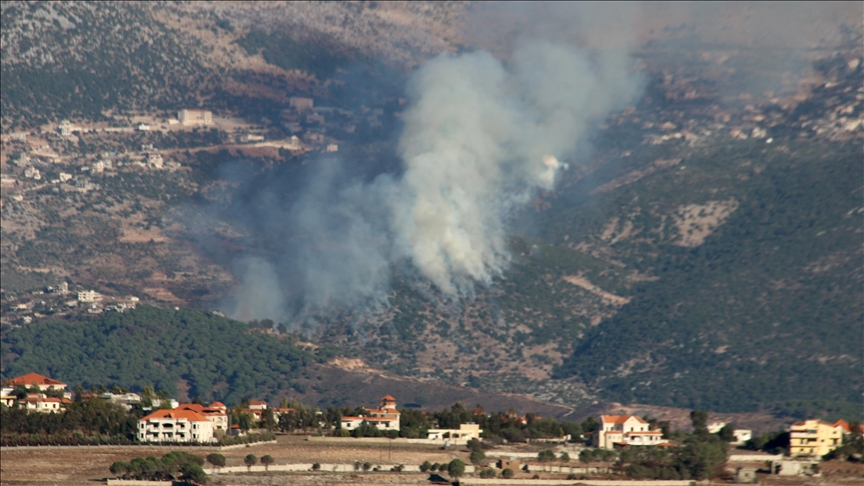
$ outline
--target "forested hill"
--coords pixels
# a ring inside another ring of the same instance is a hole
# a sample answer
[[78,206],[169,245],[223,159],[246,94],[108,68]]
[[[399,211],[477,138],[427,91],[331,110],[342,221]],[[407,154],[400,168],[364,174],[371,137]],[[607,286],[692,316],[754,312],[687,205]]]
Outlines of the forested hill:
[[[582,242],[599,244],[600,222],[618,218],[618,231],[626,225],[628,233],[608,247],[614,258],[658,279],[638,283],[629,292],[632,300],[609,319],[588,331],[556,373],[559,378],[577,376],[606,398],[624,403],[635,402],[730,411],[748,411],[763,408],[799,415],[816,411],[861,415],[861,333],[862,311],[861,226],[862,170],[860,144],[796,143],[770,149],[748,140],[694,153],[680,164],[684,167],[598,196],[592,205],[553,205],[560,209],[547,214],[548,239],[562,241],[565,232],[583,231]],[[681,221],[669,239],[663,237],[663,225],[672,226],[672,219],[664,216],[693,203],[709,227],[708,217],[722,214],[711,201],[728,201],[728,218],[700,243],[686,241]]]
[[75,386],[116,385],[137,390],[149,384],[160,390],[168,390],[174,397],[178,393],[237,404],[244,397],[270,398],[287,395],[292,386],[303,389],[298,383],[308,371],[308,367],[334,356],[334,350],[320,346],[313,350],[298,345],[294,336],[275,335],[271,332],[213,314],[190,310],[172,310],[140,305],[136,310],[124,313],[110,312],[95,318],[78,322],[47,321],[4,332],[2,343],[2,374],[5,379],[32,371],[47,375]]

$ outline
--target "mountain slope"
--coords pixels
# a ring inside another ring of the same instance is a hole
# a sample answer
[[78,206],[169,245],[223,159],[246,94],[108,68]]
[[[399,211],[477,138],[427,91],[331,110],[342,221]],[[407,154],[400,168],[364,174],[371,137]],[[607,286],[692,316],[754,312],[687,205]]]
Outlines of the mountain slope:
[[[657,281],[640,283],[632,289],[632,301],[612,317],[590,331],[556,373],[557,377],[577,376],[613,400],[746,412],[763,407],[793,408],[802,405],[826,408],[850,406],[860,398],[861,246],[861,144],[795,143],[764,149],[755,142],[740,142],[712,151],[696,153],[680,164],[687,168],[650,178],[613,192],[597,202],[597,211],[620,215],[647,214],[632,221],[632,236],[610,246],[617,256],[639,270],[660,277]],[[660,207],[699,205],[704,226],[710,226],[711,201],[734,201],[727,220],[697,245],[678,230],[664,239],[662,228],[672,217],[660,215]],[[564,230],[551,227],[550,236]]]

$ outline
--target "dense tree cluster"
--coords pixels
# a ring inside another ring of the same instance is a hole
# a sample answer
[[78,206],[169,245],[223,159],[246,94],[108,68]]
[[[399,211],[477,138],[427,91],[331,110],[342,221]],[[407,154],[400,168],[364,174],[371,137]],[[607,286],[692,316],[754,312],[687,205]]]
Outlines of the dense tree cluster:
[[102,384],[140,390],[144,384],[150,384],[175,396],[177,383],[184,380],[190,384],[189,395],[236,404],[245,396],[267,398],[286,393],[309,365],[329,359],[334,351],[324,346],[312,351],[296,346],[294,337],[283,335],[277,337],[256,331],[252,326],[212,314],[198,311],[165,309],[141,305],[134,310],[123,313],[112,312],[76,323],[45,321],[5,333],[2,341],[3,375],[8,376],[35,371],[72,383],[80,383],[86,387]]
[[[111,464],[110,472],[118,477],[125,479],[150,480],[154,481],[167,480],[175,481],[183,480],[190,481],[200,484],[206,484],[208,479],[206,474],[201,467],[204,463],[204,459],[199,456],[185,452],[172,451],[159,458],[151,455],[145,458],[137,457],[128,462],[124,461],[118,461]],[[224,460],[220,463],[224,465]]]

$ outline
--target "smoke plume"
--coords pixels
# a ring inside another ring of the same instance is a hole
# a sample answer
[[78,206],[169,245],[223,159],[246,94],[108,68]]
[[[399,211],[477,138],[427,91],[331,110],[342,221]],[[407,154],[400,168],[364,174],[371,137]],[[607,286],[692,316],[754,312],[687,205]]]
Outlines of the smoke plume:
[[[641,91],[642,78],[631,71],[626,51],[582,50],[569,44],[544,41],[520,42],[505,63],[484,51],[434,57],[410,77],[406,91],[410,102],[402,117],[405,125],[397,146],[403,167],[399,174],[382,174],[369,181],[344,177],[339,162],[326,163],[285,211],[273,211],[269,202],[269,226],[285,225],[298,236],[268,263],[261,259],[244,260],[241,283],[227,307],[234,317],[296,320],[329,309],[385,304],[392,269],[405,268],[449,298],[471,293],[476,284],[488,285],[507,268],[510,257],[505,241],[510,217],[529,202],[538,189],[553,190],[557,175],[603,117],[634,102]],[[290,297],[273,297],[273,288]]]

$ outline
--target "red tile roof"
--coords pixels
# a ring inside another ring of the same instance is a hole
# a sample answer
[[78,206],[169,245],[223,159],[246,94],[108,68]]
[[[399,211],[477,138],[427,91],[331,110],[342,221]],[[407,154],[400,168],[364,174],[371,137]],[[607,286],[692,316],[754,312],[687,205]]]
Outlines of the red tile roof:
[[385,401],[395,401],[395,398],[389,395],[386,395],[380,400]]
[[838,419],[833,425],[836,427],[840,427],[847,433],[851,432],[851,427],[849,423],[843,419]]
[[16,386],[21,385],[26,386],[30,386],[34,384],[40,385],[65,387],[67,384],[39,374],[33,372],[8,380],[2,384],[6,386]]
[[611,423],[618,424],[624,424],[628,419],[635,418],[639,423],[646,424],[648,423],[637,416],[631,415],[626,416],[606,415],[601,415],[601,422],[605,424]]
[[29,397],[23,400],[29,402],[44,402],[71,403],[71,401],[64,399],[48,397]]
[[153,419],[184,419],[188,421],[208,421],[208,419],[202,415],[192,410],[186,410],[174,409],[172,410],[158,410],[140,419],[140,421],[145,421]]
[[203,415],[208,416],[224,416],[228,415],[221,409],[217,408],[206,407],[202,405],[198,404],[181,404],[174,410],[190,410]]
[[221,402],[219,402],[217,401],[210,404],[209,408],[216,408],[227,409],[227,406]]

